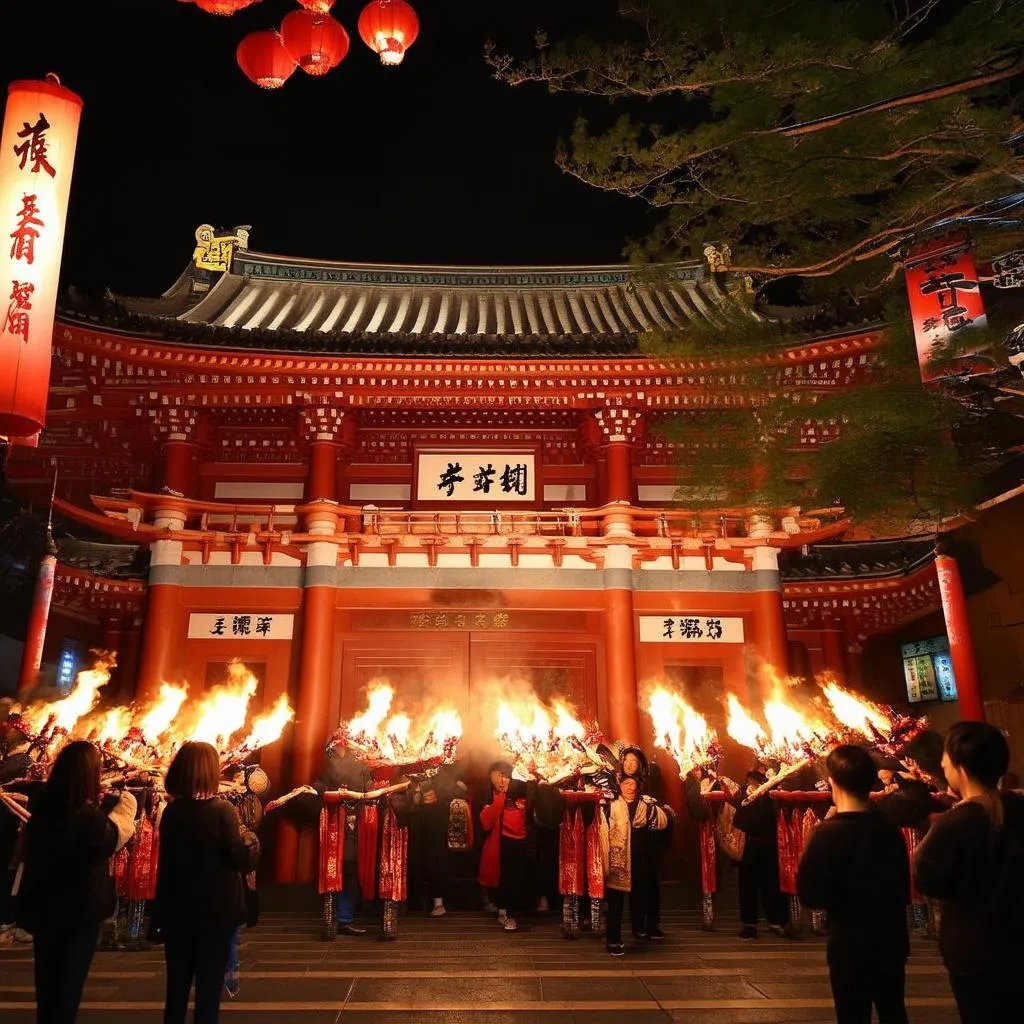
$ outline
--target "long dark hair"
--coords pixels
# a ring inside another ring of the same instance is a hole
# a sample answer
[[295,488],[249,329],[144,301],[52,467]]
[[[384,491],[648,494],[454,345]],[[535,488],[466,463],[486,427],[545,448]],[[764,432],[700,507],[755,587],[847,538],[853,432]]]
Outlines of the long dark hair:
[[99,751],[92,743],[85,741],[75,741],[68,744],[61,750],[52,767],[41,798],[43,806],[49,814],[58,817],[72,814],[89,804],[95,805],[99,803],[101,761]]
[[219,789],[220,769],[219,755],[213,746],[204,742],[189,741],[183,744],[175,755],[168,769],[165,780],[165,789],[170,796],[177,799],[187,798],[196,799],[206,798],[216,795]]

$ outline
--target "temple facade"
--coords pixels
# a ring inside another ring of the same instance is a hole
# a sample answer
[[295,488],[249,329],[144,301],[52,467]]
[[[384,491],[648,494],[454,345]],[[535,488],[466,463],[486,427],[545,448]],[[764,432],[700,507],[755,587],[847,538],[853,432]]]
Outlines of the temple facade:
[[[409,703],[443,692],[471,721],[487,689],[508,678],[529,682],[540,696],[563,694],[614,739],[651,741],[641,703],[649,680],[683,684],[699,706],[728,688],[744,693],[754,666],[808,674],[828,669],[869,693],[858,664],[866,639],[940,608],[934,545],[875,545],[869,558],[848,556],[853,527],[841,508],[752,510],[729,506],[688,508],[678,471],[686,453],[659,429],[668,416],[686,416],[711,444],[717,414],[754,402],[765,376],[748,381],[742,364],[713,358],[679,362],[641,355],[637,337],[701,318],[722,328],[747,313],[699,262],[640,277],[627,267],[485,268],[367,266],[268,255],[249,250],[246,230],[219,235],[204,225],[190,266],[166,294],[153,300],[118,297],[106,316],[62,313],[56,329],[47,431],[38,452],[12,452],[7,477],[18,494],[44,503],[57,470],[57,514],[96,535],[58,562],[48,651],[70,637],[118,651],[122,689],[145,700],[165,681],[187,680],[196,688],[221,677],[226,661],[240,657],[259,675],[265,704],[287,691],[298,713],[290,737],[263,753],[272,775],[297,785],[316,777],[328,733],[357,710],[367,682],[385,676]],[[874,329],[797,342],[773,359],[771,387],[813,395],[856,386],[871,374],[881,337]],[[286,832],[274,852],[277,881],[308,878],[306,839]],[[806,449],[828,437],[829,426],[809,418],[799,442]]]

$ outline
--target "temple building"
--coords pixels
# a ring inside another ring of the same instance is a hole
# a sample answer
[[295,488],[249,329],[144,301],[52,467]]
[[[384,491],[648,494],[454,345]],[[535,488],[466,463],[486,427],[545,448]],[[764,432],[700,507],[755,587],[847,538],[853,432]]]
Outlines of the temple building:
[[[640,354],[638,335],[702,320],[722,326],[749,314],[703,263],[681,264],[647,279],[624,267],[441,267],[375,266],[276,256],[249,250],[246,228],[220,234],[203,225],[190,266],[165,294],[153,300],[112,295],[104,313],[62,312],[56,328],[47,429],[38,450],[11,452],[8,483],[18,496],[45,507],[57,472],[55,511],[80,539],[60,545],[46,661],[59,667],[97,644],[117,651],[124,694],[151,697],[166,679],[198,687],[221,678],[226,661],[240,657],[259,675],[265,704],[287,691],[298,714],[289,738],[264,752],[274,776],[298,785],[316,777],[328,732],[358,709],[367,682],[386,676],[411,703],[443,691],[473,721],[474,703],[495,680],[522,679],[541,695],[564,694],[611,737],[651,741],[641,703],[645,682],[667,678],[708,702],[726,686],[743,693],[754,663],[807,675],[828,669],[881,700],[907,699],[864,678],[862,655],[872,639],[939,612],[942,559],[947,587],[959,587],[956,561],[935,554],[934,540],[874,542],[855,530],[842,508],[778,508],[771,515],[735,507],[687,509],[677,470],[681,454],[659,429],[666,417],[684,415],[713,436],[716,413],[749,403],[752,386],[735,360],[668,361]],[[862,327],[795,342],[775,359],[775,387],[810,394],[855,387],[870,376],[882,339],[879,329]],[[939,622],[908,657],[922,699],[980,698],[959,637],[948,636]],[[307,878],[306,840],[290,832],[277,843],[274,871],[279,882]],[[827,439],[827,426],[807,420],[802,446]]]

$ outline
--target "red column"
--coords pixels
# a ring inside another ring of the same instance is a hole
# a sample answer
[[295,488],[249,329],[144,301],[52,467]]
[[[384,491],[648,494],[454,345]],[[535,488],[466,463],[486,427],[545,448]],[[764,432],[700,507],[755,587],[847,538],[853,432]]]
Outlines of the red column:
[[751,595],[753,600],[755,643],[757,651],[765,664],[770,665],[779,676],[786,677],[789,672],[788,642],[785,628],[781,590],[757,591]]
[[164,486],[183,495],[188,495],[190,476],[191,447],[186,440],[178,436],[172,435],[165,445]]
[[140,701],[151,700],[158,695],[161,684],[166,681],[170,667],[174,662],[174,652],[181,642],[177,632],[179,605],[179,586],[151,583],[148,588],[142,635],[142,647],[135,687],[135,700]]
[[[307,584],[304,593],[299,675],[295,723],[292,735],[291,786],[310,784],[316,777],[324,756],[324,742],[332,727],[328,719],[333,675],[336,591],[333,585],[316,582],[316,572],[331,569],[336,563],[338,545],[334,539],[338,516],[336,506],[313,505],[306,510],[306,527],[310,533],[323,535],[324,540],[308,544],[306,559]],[[275,865],[275,882],[295,881],[299,861],[300,839],[297,829],[286,821],[278,832]]]
[[56,551],[52,539],[48,538],[48,546],[39,566],[31,611],[27,629],[18,682],[18,692],[22,693],[31,689],[35,686],[41,662],[52,595],[56,562]]
[[336,452],[334,444],[329,441],[318,439],[311,442],[309,448],[310,453],[309,468],[306,485],[306,501],[312,501],[324,499],[334,500],[336,496]]
[[610,589],[605,592],[605,626],[607,698],[609,734],[613,739],[636,743],[640,741],[635,649],[635,634],[632,592],[626,589]]
[[936,568],[953,670],[957,687],[961,719],[984,722],[985,714],[978,675],[966,599],[957,562],[951,555],[941,553],[936,555]]
[[119,699],[126,700],[135,692],[139,666],[139,660],[141,637],[140,620],[133,620],[125,631],[122,638],[120,668],[120,688]]
[[607,502],[624,501],[632,504],[634,500],[634,493],[631,459],[631,444],[623,439],[609,442],[606,448]]

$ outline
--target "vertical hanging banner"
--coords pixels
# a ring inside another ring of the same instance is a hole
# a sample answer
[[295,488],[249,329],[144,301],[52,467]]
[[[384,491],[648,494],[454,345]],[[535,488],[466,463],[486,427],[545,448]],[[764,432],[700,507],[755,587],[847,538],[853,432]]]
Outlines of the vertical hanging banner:
[[30,438],[44,427],[49,381],[53,326],[68,202],[82,103],[80,98],[51,77],[44,81],[17,81],[10,83],[0,143],[0,372],[0,434],[13,441]]
[[[971,329],[986,326],[987,321],[980,290],[980,282],[966,236],[959,235],[932,241],[912,249],[905,262],[905,273],[921,377],[925,383],[947,376],[987,373],[996,368],[994,360],[980,354],[984,346],[971,347],[967,341]],[[960,350],[952,363],[936,366],[932,362],[948,344],[956,344]]]

